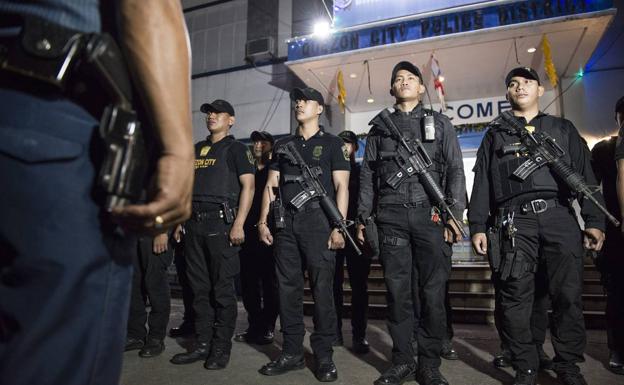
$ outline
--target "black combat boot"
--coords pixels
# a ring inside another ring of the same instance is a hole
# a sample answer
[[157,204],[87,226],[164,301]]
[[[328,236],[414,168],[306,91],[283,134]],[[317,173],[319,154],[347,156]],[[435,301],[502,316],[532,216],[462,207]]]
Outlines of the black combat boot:
[[454,349],[450,340],[443,340],[442,344],[442,348],[440,354],[441,357],[447,360],[458,360],[459,358],[457,353]]
[[416,376],[417,381],[421,385],[449,385],[448,381],[444,377],[440,372],[438,367],[429,366],[421,364]]
[[163,352],[165,348],[164,341],[160,339],[152,338],[148,338],[145,344],[139,352],[139,356],[144,358],[148,358],[155,357],[159,355]]
[[197,361],[204,360],[209,356],[210,352],[210,342],[200,342],[193,351],[185,353],[181,353],[174,355],[170,361],[171,363],[180,365],[183,364],[189,364]]
[[416,363],[406,363],[394,365],[383,373],[374,383],[374,385],[400,385],[407,381],[413,380],[416,372]]
[[216,347],[212,349],[210,354],[207,358],[205,362],[204,367],[209,370],[217,370],[224,369],[228,365],[230,358],[230,349],[223,347]]
[[302,369],[305,367],[305,363],[303,355],[292,355],[283,353],[275,360],[270,362],[259,369],[259,373],[269,376],[280,375],[293,370]]

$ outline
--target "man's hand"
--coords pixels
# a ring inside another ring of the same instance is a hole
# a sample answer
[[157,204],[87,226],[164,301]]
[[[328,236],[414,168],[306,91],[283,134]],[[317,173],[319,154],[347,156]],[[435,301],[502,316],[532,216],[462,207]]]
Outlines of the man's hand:
[[356,233],[356,237],[358,242],[362,245],[364,245],[366,241],[365,236],[365,226],[362,224],[358,224],[357,226]]
[[184,232],[182,224],[178,224],[180,225],[177,225],[173,233],[173,239],[178,243],[181,241],[182,235]]
[[461,241],[462,237],[460,230],[454,222],[455,221],[449,221],[446,225],[446,226],[444,230],[444,238],[445,242],[452,244],[453,243]]
[[337,229],[333,229],[328,240],[328,249],[332,250],[343,249],[345,246],[345,241],[344,237],[341,232]]
[[270,230],[267,225],[266,223],[259,223],[257,228],[258,228],[259,240],[268,246],[271,246],[273,243],[273,237]]
[[237,246],[242,244],[245,240],[245,236],[243,226],[234,224],[231,229],[230,231],[229,238],[230,242],[233,246]]
[[594,228],[588,228],[584,230],[584,245],[585,249],[589,250],[600,251],[602,247],[603,243],[605,239],[605,234],[601,230]]
[[472,236],[472,244],[477,254],[482,255],[486,255],[487,251],[487,237],[485,233],[477,233]]
[[163,234],[156,235],[153,240],[153,253],[156,254],[160,254],[166,252],[168,248],[168,234],[166,233],[161,233]]
[[[157,234],[182,222],[190,217],[194,170],[193,165],[193,158],[185,158],[174,155],[162,155],[158,161],[153,186],[153,198],[146,204],[130,205],[113,210],[113,215],[125,228],[142,233]],[[162,225],[155,227],[157,215],[162,219]]]
[[191,73],[190,46],[181,1],[165,0],[155,2],[148,7],[141,0],[121,0],[118,9],[118,20],[121,46],[124,52],[140,100],[148,120],[144,126],[151,128],[150,133],[159,152],[153,182],[148,190],[148,204],[132,205],[114,210],[113,214],[125,229],[149,233],[155,235],[187,219],[190,215],[194,168],[193,130],[191,116]]

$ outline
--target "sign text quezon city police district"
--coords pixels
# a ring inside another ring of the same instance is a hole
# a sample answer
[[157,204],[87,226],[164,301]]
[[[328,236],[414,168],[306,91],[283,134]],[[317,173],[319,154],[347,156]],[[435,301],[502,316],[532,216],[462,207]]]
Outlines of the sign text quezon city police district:
[[378,46],[439,36],[472,31],[527,22],[599,11],[608,9],[612,7],[613,0],[532,0],[514,2],[457,12],[394,23],[390,22],[385,25],[344,32],[337,32],[324,39],[316,39],[312,37],[296,39],[288,43],[288,60],[290,61]]

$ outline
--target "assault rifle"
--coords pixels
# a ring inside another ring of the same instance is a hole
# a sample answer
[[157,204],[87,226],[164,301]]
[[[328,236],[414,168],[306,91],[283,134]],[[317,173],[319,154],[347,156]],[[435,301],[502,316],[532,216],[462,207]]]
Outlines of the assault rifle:
[[465,231],[462,223],[458,221],[452,212],[450,208],[456,202],[446,198],[442,190],[431,174],[428,169],[433,164],[420,139],[415,139],[412,143],[408,143],[405,137],[391,119],[389,110],[384,108],[379,115],[382,120],[391,133],[399,142],[399,146],[393,155],[399,166],[399,170],[385,182],[392,188],[396,189],[404,180],[413,175],[417,174],[429,197],[433,199],[440,210],[447,213],[450,219],[459,230],[463,238],[469,237]]
[[595,187],[590,187],[585,181],[582,175],[573,170],[571,166],[565,163],[563,159],[565,152],[547,132],[531,132],[524,127],[510,112],[507,111],[501,114],[502,120],[512,127],[514,133],[520,137],[520,143],[504,146],[502,149],[503,154],[520,154],[529,158],[517,168],[513,173],[515,177],[523,181],[535,171],[545,165],[548,165],[552,171],[564,181],[571,190],[578,194],[581,194],[588,199],[606,216],[609,221],[617,227],[620,227],[620,222],[612,215],[608,211],[593,195],[598,189]]
[[295,208],[299,209],[306,203],[312,199],[319,198],[319,203],[332,226],[336,226],[353,247],[358,256],[362,253],[352,236],[348,231],[348,227],[354,222],[345,220],[334,202],[327,193],[319,179],[322,172],[321,168],[317,166],[313,167],[308,166],[292,142],[289,142],[284,145],[277,148],[276,152],[287,157],[292,164],[300,168],[301,172],[301,176],[283,175],[284,183],[295,182],[300,184],[302,191],[293,198],[290,202]]

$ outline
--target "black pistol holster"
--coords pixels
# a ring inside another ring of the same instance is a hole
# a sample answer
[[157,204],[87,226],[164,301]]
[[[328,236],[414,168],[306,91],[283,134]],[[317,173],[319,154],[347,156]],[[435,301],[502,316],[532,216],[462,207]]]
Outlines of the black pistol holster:
[[226,224],[233,224],[237,215],[237,208],[232,208],[227,200],[221,203],[223,215],[223,218]]
[[33,90],[55,90],[69,96],[75,89],[84,88],[86,83],[95,82],[100,89],[87,95],[91,98],[97,98],[101,90],[105,91],[107,99],[100,125],[100,136],[104,144],[105,154],[98,180],[99,184],[105,191],[107,196],[105,207],[109,211],[139,198],[144,185],[144,180],[147,168],[145,143],[137,116],[132,104],[132,86],[126,65],[119,48],[111,36],[107,34],[83,33],[69,29],[34,16],[25,16],[20,18],[21,33],[16,36],[0,37],[0,70],[4,72],[3,76],[11,75],[12,84],[30,85]]
[[274,200],[270,202],[270,215],[269,217],[270,225],[275,231],[280,230],[285,228],[285,208],[280,197],[276,196]]
[[511,279],[518,279],[528,272],[535,273],[537,269],[537,263],[527,255],[516,247],[515,238],[518,230],[513,223],[514,212],[510,212],[508,208],[499,208],[497,214],[495,221],[496,234],[491,238],[497,240],[498,250],[496,244],[491,247],[488,243],[488,256],[492,253],[490,260],[493,271],[500,274],[500,279],[504,281]]
[[371,251],[370,258],[375,258],[379,256],[380,251],[379,242],[379,238],[378,229],[375,221],[375,217],[372,215],[362,221],[365,228],[365,238]]

